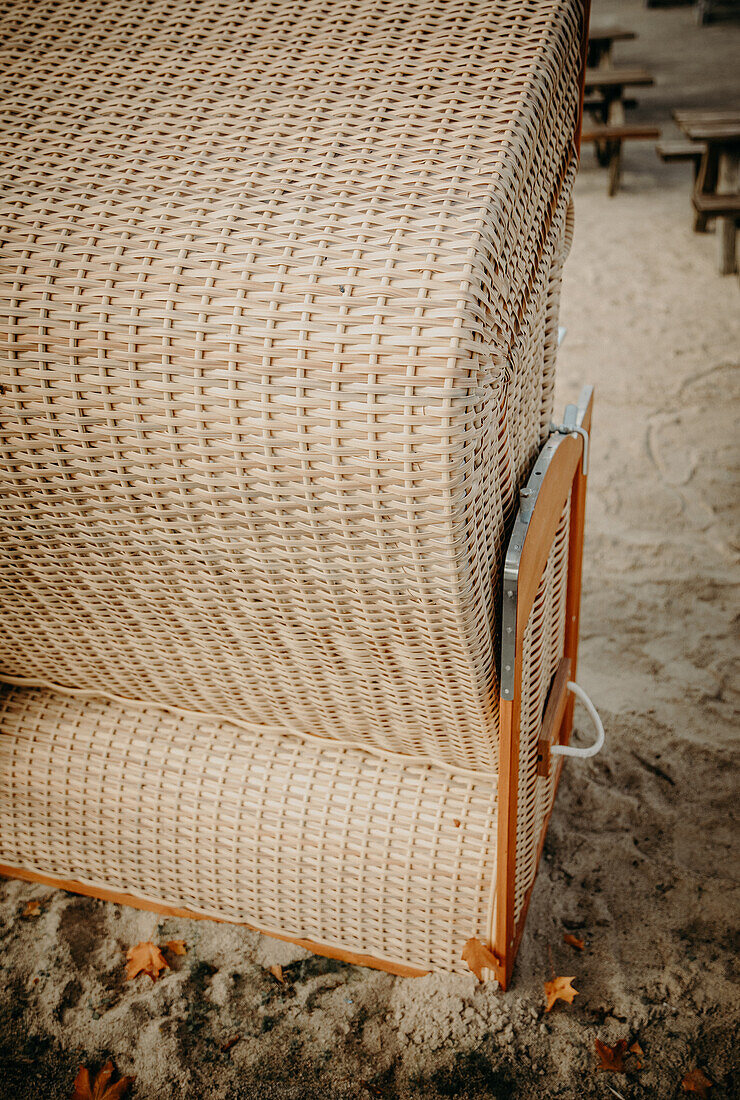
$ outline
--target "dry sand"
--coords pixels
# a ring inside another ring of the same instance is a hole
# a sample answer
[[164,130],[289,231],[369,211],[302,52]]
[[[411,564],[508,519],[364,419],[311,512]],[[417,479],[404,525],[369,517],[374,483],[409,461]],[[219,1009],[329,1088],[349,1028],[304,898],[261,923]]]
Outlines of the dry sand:
[[[404,980],[306,955],[240,928],[158,917],[17,882],[0,885],[0,1096],[68,1098],[77,1065],[113,1057],[122,1072],[136,1074],[135,1100],[175,1098],[389,1098],[679,1097],[683,1075],[700,1064],[715,1083],[711,1100],[740,1096],[740,1076],[735,1035],[738,1001],[733,943],[738,911],[732,825],[736,805],[731,688],[734,488],[731,473],[740,314],[737,279],[716,276],[714,239],[690,232],[689,167],[661,167],[651,145],[628,147],[623,191],[611,201],[588,149],[577,187],[577,236],[566,274],[562,319],[569,331],[560,362],[559,405],[574,395],[583,380],[597,384],[582,623],[582,681],[603,712],[608,746],[597,760],[567,763],[510,993],[457,976]],[[618,62],[648,65],[658,84],[643,95],[639,118],[666,120],[673,105],[719,105],[740,93],[734,74],[740,49],[738,25],[726,22],[698,31],[690,7],[646,9],[636,2],[598,4],[595,13],[635,26],[641,38],[618,48]],[[156,985],[145,976],[124,982],[124,949],[140,940],[184,937],[190,949]],[[608,1042],[639,1038],[645,1066],[626,1075],[596,1072],[595,1037]],[[542,983],[551,973],[550,953],[556,973],[576,976],[577,1000],[544,1015]],[[41,916],[24,920],[19,913],[32,897],[44,902]],[[561,942],[565,928],[586,939],[582,954]],[[282,986],[264,968],[277,961],[286,967]],[[242,1037],[226,1053],[219,1048],[238,1033]]]

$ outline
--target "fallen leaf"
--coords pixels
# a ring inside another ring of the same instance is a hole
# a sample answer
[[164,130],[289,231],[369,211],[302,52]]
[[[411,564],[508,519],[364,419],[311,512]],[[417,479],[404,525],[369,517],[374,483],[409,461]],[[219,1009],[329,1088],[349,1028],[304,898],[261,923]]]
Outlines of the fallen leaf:
[[572,1003],[575,996],[578,995],[578,991],[573,988],[571,983],[575,980],[575,976],[569,977],[558,976],[551,981],[544,983],[544,987],[546,996],[546,1011],[550,1012],[557,1000],[562,1000],[568,1003]]
[[682,1088],[684,1092],[692,1092],[696,1093],[705,1100],[709,1099],[709,1090],[714,1084],[698,1066],[685,1075],[682,1081]]
[[637,1040],[629,1047],[629,1051],[637,1056],[637,1069],[643,1069],[643,1063],[641,1060],[644,1056],[644,1052]]
[[466,942],[462,952],[462,961],[466,962],[479,981],[483,980],[482,971],[486,969],[496,972],[499,965],[497,958],[490,949],[480,942],[477,938],[473,937]]
[[221,1045],[220,1050],[224,1053],[228,1051],[240,1040],[241,1036],[240,1034],[236,1034],[231,1038]]
[[185,955],[187,950],[185,941],[180,939],[181,940],[169,940],[164,946],[174,954],[180,956]]
[[599,1071],[603,1070],[613,1072],[625,1072],[623,1061],[626,1052],[628,1048],[628,1040],[619,1040],[612,1048],[596,1038],[595,1042],[596,1052],[600,1059],[601,1063],[598,1068]]
[[37,899],[32,899],[27,902],[21,914],[23,918],[34,918],[41,915],[41,901]]
[[131,980],[141,973],[148,973],[154,982],[157,978],[161,970],[170,967],[159,947],[149,941],[145,941],[129,949],[127,953],[127,961],[126,980]]
[[282,966],[278,964],[274,964],[269,967],[269,971],[281,984],[285,984],[285,980],[283,974]]
[[110,1083],[111,1078],[115,1071],[112,1061],[108,1061],[100,1071],[91,1086],[90,1074],[88,1069],[84,1067],[80,1068],[74,1083],[74,1089],[71,1100],[119,1100],[125,1095],[135,1078],[131,1076],[124,1076],[114,1083]]
[[574,935],[570,933],[565,933],[562,938],[566,944],[578,950],[583,950],[585,946],[585,942]]
[[455,818],[454,817],[453,822],[456,828],[460,828],[461,826],[461,820]]

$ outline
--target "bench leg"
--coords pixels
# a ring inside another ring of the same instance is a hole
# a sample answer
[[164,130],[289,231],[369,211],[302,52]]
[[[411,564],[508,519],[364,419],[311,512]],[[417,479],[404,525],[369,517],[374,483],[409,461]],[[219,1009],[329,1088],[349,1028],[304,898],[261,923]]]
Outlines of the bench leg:
[[618,190],[621,176],[621,151],[622,143],[619,139],[609,143],[608,176],[608,194],[610,198],[616,195]]
[[737,270],[736,247],[736,234],[737,228],[734,218],[719,218],[717,227],[719,251],[718,258],[719,275],[734,274]]
[[[720,275],[728,275],[733,274],[737,271],[736,248],[736,237],[737,225],[734,217],[717,218],[718,258],[718,267]],[[717,193],[732,193],[737,189],[738,167],[738,158],[727,154],[722,154],[718,160]]]
[[[699,168],[695,178],[695,192],[703,192],[714,193],[717,185],[718,166],[716,153],[710,147],[702,156]],[[694,218],[693,226],[694,232],[707,232],[708,220],[707,215],[696,211]]]
[[[607,143],[606,147],[608,156],[608,183],[607,192],[609,197],[615,196],[619,187],[621,175],[621,154],[622,142],[619,138]],[[608,108],[607,122],[611,125],[619,126],[625,124],[625,106],[620,94],[611,99]]]

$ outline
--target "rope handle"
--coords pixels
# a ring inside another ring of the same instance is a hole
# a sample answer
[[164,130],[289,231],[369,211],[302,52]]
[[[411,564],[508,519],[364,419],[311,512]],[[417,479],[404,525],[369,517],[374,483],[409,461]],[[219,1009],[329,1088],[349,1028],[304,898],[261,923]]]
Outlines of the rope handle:
[[604,745],[605,737],[604,727],[600,717],[588,694],[574,681],[567,681],[567,689],[577,697],[584,705],[591,719],[597,734],[597,739],[591,746],[583,748],[556,744],[551,746],[550,750],[552,754],[582,758],[588,758],[597,755]]

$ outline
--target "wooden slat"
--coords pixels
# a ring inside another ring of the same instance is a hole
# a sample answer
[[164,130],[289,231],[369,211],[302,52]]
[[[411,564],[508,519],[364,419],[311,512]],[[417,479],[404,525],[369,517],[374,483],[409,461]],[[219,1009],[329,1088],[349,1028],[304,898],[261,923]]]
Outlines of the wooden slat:
[[660,129],[653,126],[606,125],[592,125],[582,132],[581,142],[604,141],[613,140],[617,141],[628,140],[654,140],[660,137]]
[[586,71],[585,84],[586,88],[615,88],[631,86],[648,86],[653,84],[653,76],[644,69],[623,69],[607,68],[605,69],[590,69]]
[[698,161],[706,151],[706,144],[685,140],[659,141],[656,146],[656,151],[659,157],[665,162],[687,160]]
[[596,43],[632,40],[637,38],[637,34],[633,31],[622,27],[594,26],[589,31],[588,41]]
[[728,123],[740,125],[740,108],[730,108],[728,109],[677,109],[672,112],[674,119],[679,126],[692,125],[711,125]]
[[692,202],[696,210],[707,215],[718,217],[735,217],[740,216],[740,193],[725,194],[721,193],[700,193],[695,192],[692,196]]
[[740,144],[740,121],[726,121],[728,122],[687,123],[681,127],[689,139],[696,141],[734,143]]

